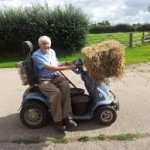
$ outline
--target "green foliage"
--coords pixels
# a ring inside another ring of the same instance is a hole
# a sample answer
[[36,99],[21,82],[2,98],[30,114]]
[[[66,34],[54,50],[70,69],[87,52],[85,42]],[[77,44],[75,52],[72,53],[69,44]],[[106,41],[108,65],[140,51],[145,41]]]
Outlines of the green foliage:
[[0,39],[1,49],[9,51],[12,51],[12,49],[16,49],[17,50],[21,48],[21,43],[26,40],[30,40],[35,44],[37,44],[38,37],[42,35],[47,35],[52,38],[52,46],[58,48],[69,49],[71,54],[74,50],[79,50],[84,46],[85,40],[85,36],[87,32],[88,28],[88,19],[86,15],[79,9],[74,8],[72,5],[67,5],[64,7],[57,7],[53,10],[52,10],[46,6],[42,6],[38,4],[36,4],[29,8],[28,7],[24,8],[20,8],[20,7],[16,9],[11,8],[7,8],[3,10],[0,10]]
[[92,25],[89,30],[89,33],[97,34],[98,33],[110,33],[112,31],[112,27],[109,25],[103,25],[99,24],[101,25]]
[[106,21],[104,22],[103,22],[95,24],[91,24],[89,27],[89,33],[93,34],[106,33],[122,32],[127,32],[142,31],[150,31],[150,25],[149,23],[141,24],[132,24],[134,25],[119,23],[121,24],[114,25],[108,24],[110,23]]
[[134,31],[134,29],[131,25],[127,24],[118,24],[114,26],[112,26],[112,32],[130,32]]
[[85,15],[84,15],[80,9],[76,9],[69,5],[70,6],[66,6],[65,9],[61,9],[60,7],[57,7],[53,13],[54,19],[55,20],[53,26],[56,28],[57,34],[52,37],[54,37],[53,40],[55,44],[56,47],[61,47],[69,49],[67,48],[69,48],[72,50],[80,50],[84,45],[85,41],[85,37],[88,27],[88,22]]
[[137,31],[150,31],[150,24],[148,23],[147,23],[137,26]]

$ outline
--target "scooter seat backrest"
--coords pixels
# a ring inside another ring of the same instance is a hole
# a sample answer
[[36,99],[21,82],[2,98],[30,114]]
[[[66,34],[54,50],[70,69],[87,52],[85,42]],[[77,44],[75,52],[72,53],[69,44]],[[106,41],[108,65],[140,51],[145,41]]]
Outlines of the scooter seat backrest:
[[28,41],[24,41],[22,44],[22,51],[25,52],[23,53],[27,55],[27,57],[24,61],[20,61],[17,65],[18,71],[20,75],[21,81],[22,79],[22,84],[25,85],[35,86],[35,84],[38,84],[39,82],[35,67],[34,68],[34,63],[31,55],[33,50],[33,46],[32,42]]
[[24,64],[26,71],[28,83],[30,86],[34,86],[34,85],[39,83],[39,81],[36,71],[32,57],[29,57],[24,60]]

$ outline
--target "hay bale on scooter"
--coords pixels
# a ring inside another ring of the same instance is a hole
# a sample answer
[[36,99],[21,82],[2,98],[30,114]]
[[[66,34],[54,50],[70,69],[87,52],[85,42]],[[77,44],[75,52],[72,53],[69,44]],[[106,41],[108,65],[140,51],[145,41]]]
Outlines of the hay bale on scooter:
[[117,41],[113,40],[108,40],[95,45],[82,49],[81,53],[83,57],[84,61],[84,64],[87,69],[88,73],[91,78],[95,83],[99,83],[113,77],[114,78],[121,78],[124,73],[124,46]]

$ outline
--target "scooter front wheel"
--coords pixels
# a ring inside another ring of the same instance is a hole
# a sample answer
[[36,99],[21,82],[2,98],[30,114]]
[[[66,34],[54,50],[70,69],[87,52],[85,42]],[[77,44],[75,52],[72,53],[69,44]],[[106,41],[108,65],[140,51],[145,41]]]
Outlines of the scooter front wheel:
[[34,129],[37,128],[39,128],[45,125],[47,120],[48,115],[48,111],[46,107],[42,104],[35,102],[28,102],[24,104],[21,109],[20,114],[20,118],[22,122],[26,127]]
[[102,125],[111,125],[114,121],[115,123],[116,117],[117,119],[117,114],[115,109],[113,107],[109,106],[102,106],[97,108],[95,116],[97,121]]

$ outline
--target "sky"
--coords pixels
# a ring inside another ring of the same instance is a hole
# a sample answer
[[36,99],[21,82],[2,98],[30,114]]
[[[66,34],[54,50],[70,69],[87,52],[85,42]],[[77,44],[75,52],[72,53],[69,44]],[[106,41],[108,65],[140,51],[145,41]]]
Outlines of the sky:
[[91,23],[98,23],[104,21],[108,21],[112,24],[127,23],[127,24],[146,23],[150,23],[150,0],[0,0],[0,10],[3,6],[12,7],[25,6],[29,7],[36,3],[37,2],[41,4],[42,5],[45,3],[43,2],[47,2],[49,7],[53,9],[54,8],[59,5],[62,6],[66,4],[70,4],[71,3],[74,7],[79,8],[81,8],[85,14],[89,17]]

